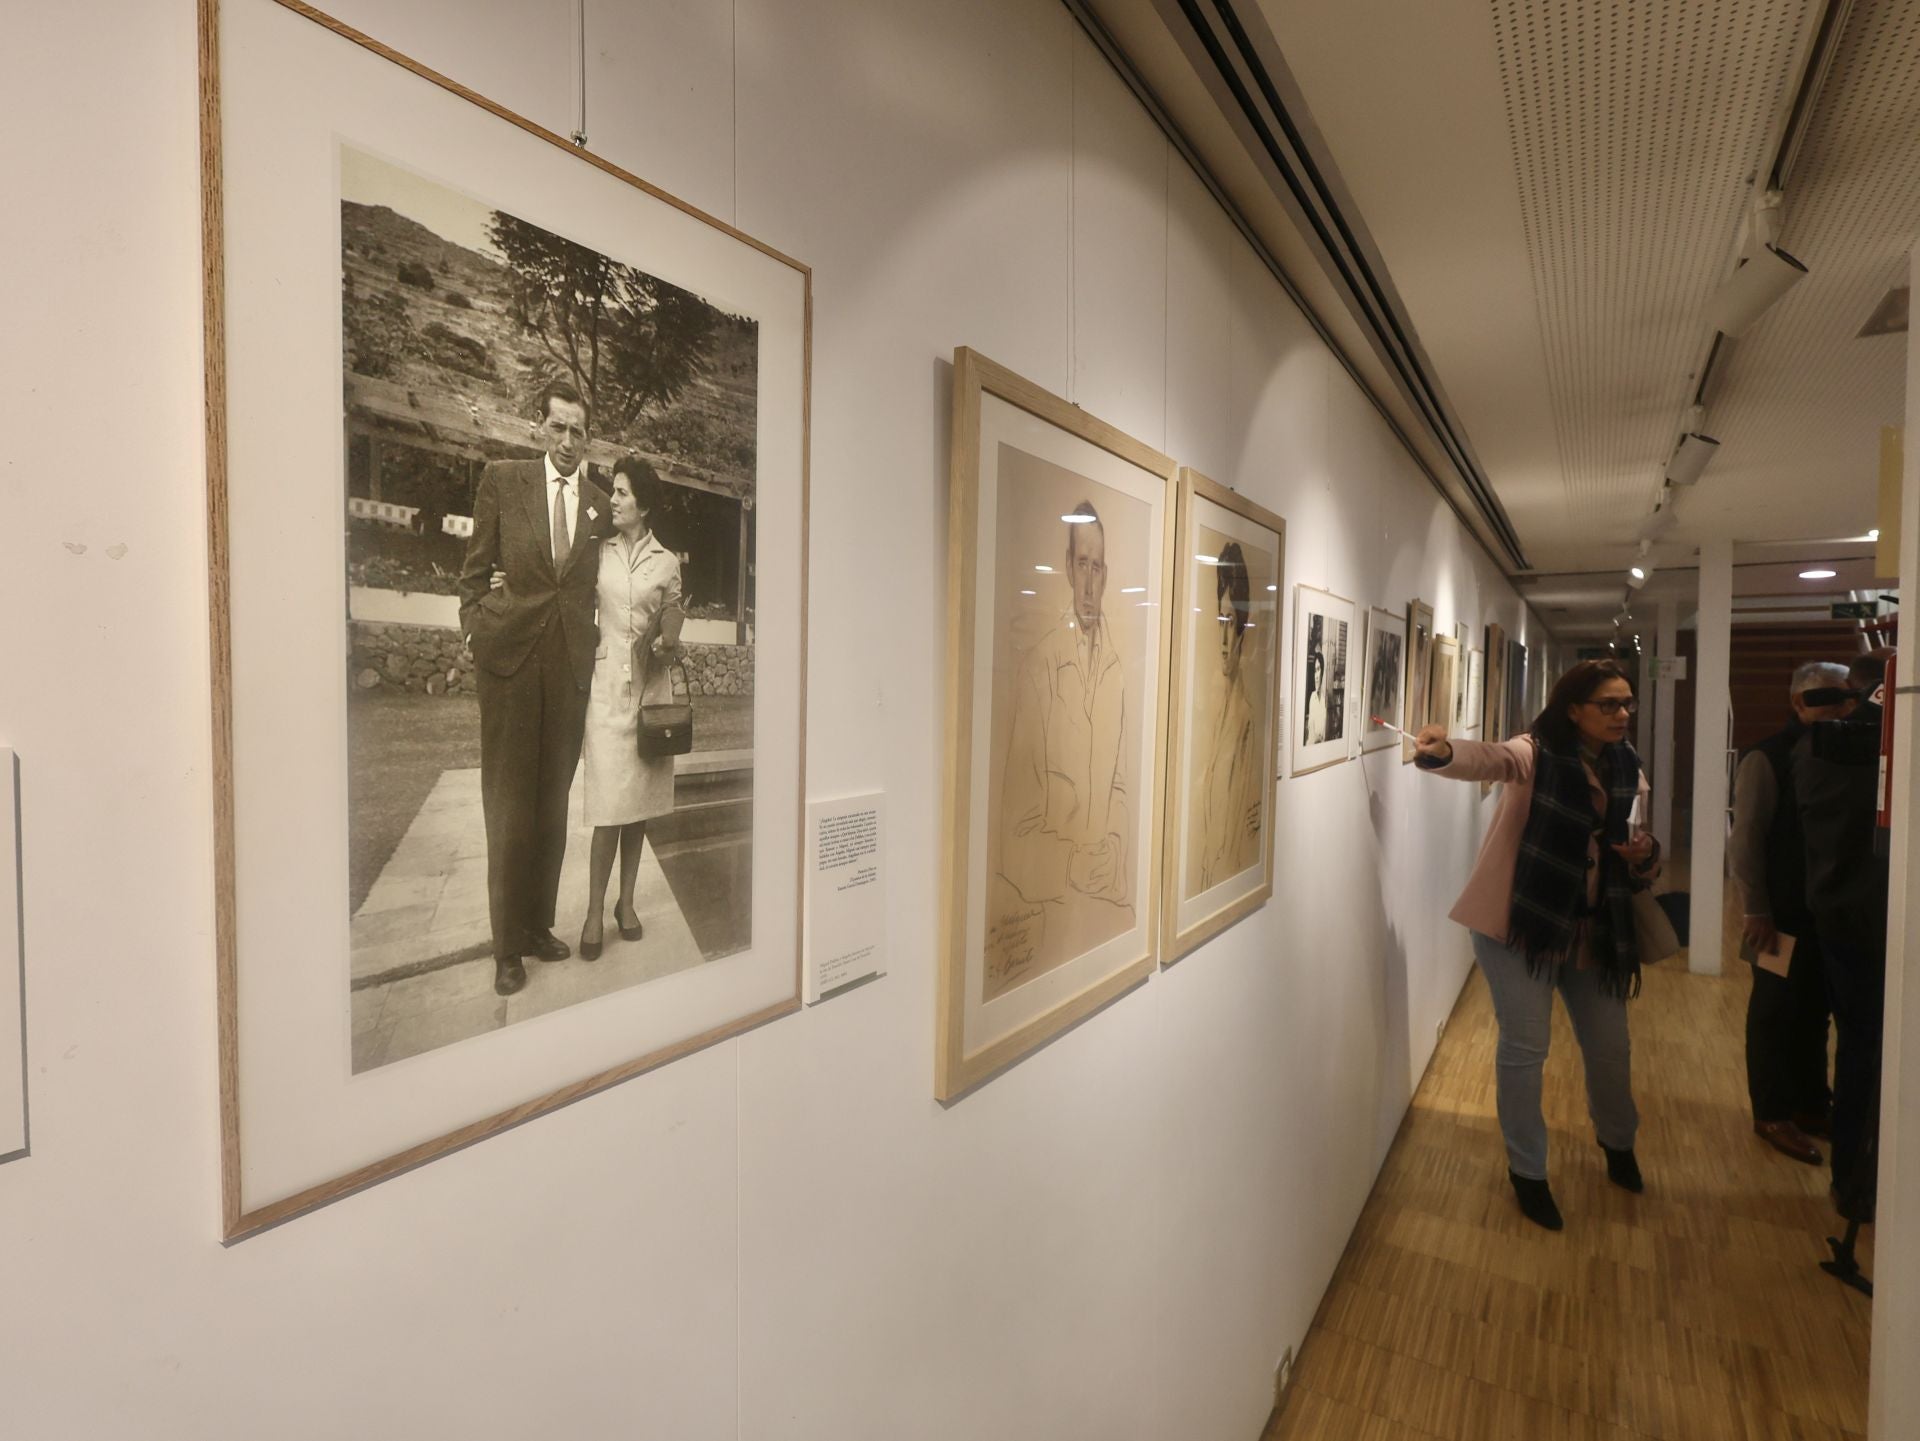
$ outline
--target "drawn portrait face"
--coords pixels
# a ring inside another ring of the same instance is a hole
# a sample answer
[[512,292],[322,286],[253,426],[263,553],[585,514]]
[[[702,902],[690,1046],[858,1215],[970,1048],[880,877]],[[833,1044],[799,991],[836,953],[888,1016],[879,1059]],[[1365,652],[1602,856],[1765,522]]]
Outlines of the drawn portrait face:
[[1239,675],[1247,628],[1250,618],[1250,583],[1244,554],[1237,543],[1228,542],[1221,550],[1213,569],[1216,583],[1216,612],[1219,623],[1219,657],[1223,676],[1230,683]]
[[1103,526],[1097,521],[1069,526],[1066,558],[1076,618],[1086,632],[1094,635],[1100,622],[1107,572],[1105,557],[1105,539]]

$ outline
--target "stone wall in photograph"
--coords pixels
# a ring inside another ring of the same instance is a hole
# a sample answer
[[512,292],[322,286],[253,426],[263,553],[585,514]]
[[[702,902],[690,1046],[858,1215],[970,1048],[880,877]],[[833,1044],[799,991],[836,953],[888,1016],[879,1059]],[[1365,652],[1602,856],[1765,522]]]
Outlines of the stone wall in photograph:
[[468,692],[474,690],[473,663],[460,632],[442,627],[379,622],[349,621],[349,679],[351,687],[363,691],[382,689],[421,692],[433,695]]
[[[438,695],[473,691],[473,662],[458,631],[442,627],[383,622],[350,621],[349,683],[359,691],[398,690]],[[749,696],[753,694],[753,650],[751,646],[687,645],[683,663],[694,696]]]
[[753,648],[749,646],[687,645],[684,662],[688,680],[694,695],[749,696],[753,694]]

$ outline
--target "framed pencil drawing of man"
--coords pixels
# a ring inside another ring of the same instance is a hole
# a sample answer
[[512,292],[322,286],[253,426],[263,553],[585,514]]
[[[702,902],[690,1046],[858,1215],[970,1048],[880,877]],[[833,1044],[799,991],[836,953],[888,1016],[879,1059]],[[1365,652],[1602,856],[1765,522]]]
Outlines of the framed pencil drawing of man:
[[943,977],[936,1090],[944,1099],[963,1091],[1148,973],[1156,958],[1168,636],[1165,597],[1172,533],[1172,462],[968,349],[956,353],[950,580],[954,620],[950,636],[949,851],[943,895]]
[[1173,654],[1163,918],[1163,962],[1172,962],[1261,905],[1272,895],[1275,756],[1282,660],[1279,619],[1284,567],[1285,521],[1270,510],[1187,467],[1182,469],[1177,503]]

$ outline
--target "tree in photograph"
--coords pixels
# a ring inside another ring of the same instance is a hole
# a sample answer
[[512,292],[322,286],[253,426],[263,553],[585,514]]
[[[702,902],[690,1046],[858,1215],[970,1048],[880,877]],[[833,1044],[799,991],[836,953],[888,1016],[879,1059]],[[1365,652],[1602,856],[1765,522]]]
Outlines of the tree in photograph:
[[510,311],[589,400],[596,433],[616,441],[625,439],[641,416],[669,402],[705,371],[716,311],[691,293],[507,214],[495,210],[488,236],[505,260],[514,293]]

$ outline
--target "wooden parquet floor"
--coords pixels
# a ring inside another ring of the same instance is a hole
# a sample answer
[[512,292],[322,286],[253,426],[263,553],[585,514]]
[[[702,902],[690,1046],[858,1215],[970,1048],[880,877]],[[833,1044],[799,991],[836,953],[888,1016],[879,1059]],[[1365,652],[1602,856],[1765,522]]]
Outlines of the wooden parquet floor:
[[[1648,1190],[1638,1198],[1610,1185],[1588,1119],[1575,1039],[1558,1002],[1544,1100],[1552,1138],[1551,1179],[1568,1227],[1554,1235],[1525,1222],[1513,1201],[1494,1110],[1495,1021],[1477,968],[1457,1006],[1299,1355],[1285,1401],[1270,1423],[1265,1441],[1835,1441],[1865,1434],[1871,1302],[1816,1269],[1838,1224],[1826,1201],[1827,1174],[1777,1154],[1752,1135],[1744,1082],[1744,1018],[1750,978],[1737,961],[1720,978],[1687,975],[1682,959],[1649,969],[1632,1013],[1635,1088],[1643,1122],[1637,1146]],[[1871,1231],[1863,1233],[1862,1264],[1872,1274]]]

